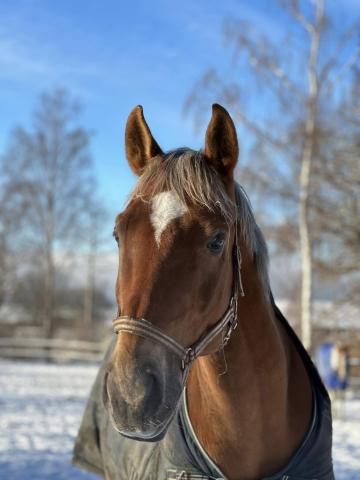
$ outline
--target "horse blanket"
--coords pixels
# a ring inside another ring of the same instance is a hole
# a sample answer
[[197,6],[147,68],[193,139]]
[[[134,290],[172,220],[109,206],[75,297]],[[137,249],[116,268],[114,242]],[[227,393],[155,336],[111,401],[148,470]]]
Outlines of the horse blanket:
[[[109,480],[228,480],[204,450],[196,436],[188,413],[185,388],[179,403],[177,413],[174,417],[164,438],[157,442],[143,442],[125,438],[115,430],[102,403],[102,385],[105,368],[113,347],[114,341],[109,349],[95,381],[83,417],[74,448],[73,462],[80,467],[95,473]],[[274,308],[278,319],[283,324],[302,357],[311,381],[313,393],[313,408],[311,425],[301,444],[287,465],[279,472],[261,480],[334,480],[331,452],[332,442],[332,429],[330,400],[326,390],[313,363],[295,334],[274,303]]]

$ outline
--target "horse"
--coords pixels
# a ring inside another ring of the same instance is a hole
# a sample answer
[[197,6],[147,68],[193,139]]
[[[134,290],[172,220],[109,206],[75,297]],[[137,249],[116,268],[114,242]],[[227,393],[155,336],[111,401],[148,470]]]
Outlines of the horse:
[[271,292],[268,271],[268,252],[262,232],[256,222],[246,192],[233,178],[240,151],[234,122],[225,108],[214,103],[211,119],[206,131],[204,151],[181,148],[164,153],[153,137],[140,105],[132,111],[127,121],[125,134],[126,156],[131,169],[139,178],[123,212],[116,217],[114,236],[119,246],[119,268],[116,286],[118,314],[114,322],[115,336],[92,392],[75,447],[74,462],[111,479],[257,479],[328,480],[334,478],[331,455],[332,434],[330,400],[316,369],[301,343],[277,307]]

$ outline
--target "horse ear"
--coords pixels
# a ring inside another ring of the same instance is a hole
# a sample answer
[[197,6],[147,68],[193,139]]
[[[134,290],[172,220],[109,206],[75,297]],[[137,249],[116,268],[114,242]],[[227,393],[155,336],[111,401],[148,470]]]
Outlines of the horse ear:
[[205,156],[210,163],[212,163],[222,176],[231,178],[238,159],[239,150],[236,130],[233,121],[225,108],[218,104],[212,104],[212,117],[206,131],[205,152]]
[[153,157],[163,154],[161,149],[153,137],[143,115],[143,108],[139,105],[133,109],[128,118],[125,133],[125,137],[126,155],[130,166],[136,175],[140,175],[148,161]]

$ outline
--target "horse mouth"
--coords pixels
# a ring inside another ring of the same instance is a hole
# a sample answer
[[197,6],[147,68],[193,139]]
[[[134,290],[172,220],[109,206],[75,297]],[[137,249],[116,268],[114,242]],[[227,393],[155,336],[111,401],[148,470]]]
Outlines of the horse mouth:
[[[112,408],[110,399],[109,405],[110,403],[109,413],[112,424],[116,431],[124,437],[134,440],[148,442],[156,442],[164,438],[171,423],[178,410],[178,406],[175,406],[171,413],[166,416],[158,414],[155,418],[148,418],[143,414],[139,416],[130,414],[124,415],[120,418],[116,412]],[[126,420],[122,417],[127,417]]]

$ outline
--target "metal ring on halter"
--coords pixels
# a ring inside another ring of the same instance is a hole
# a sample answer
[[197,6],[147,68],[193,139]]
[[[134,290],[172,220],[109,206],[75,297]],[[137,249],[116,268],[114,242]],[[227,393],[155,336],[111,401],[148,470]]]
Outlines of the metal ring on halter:
[[237,311],[238,295],[244,295],[242,286],[240,270],[241,266],[241,260],[240,251],[237,242],[237,223],[234,228],[236,229],[233,253],[233,282],[232,293],[228,307],[224,314],[221,318],[208,332],[203,334],[196,342],[189,347],[184,347],[173,338],[144,318],[136,318],[129,316],[118,316],[113,322],[115,333],[124,332],[130,333],[156,341],[175,354],[180,358],[184,384],[191,364],[218,335],[227,327],[222,346],[226,345],[228,342],[232,333],[237,328]]

